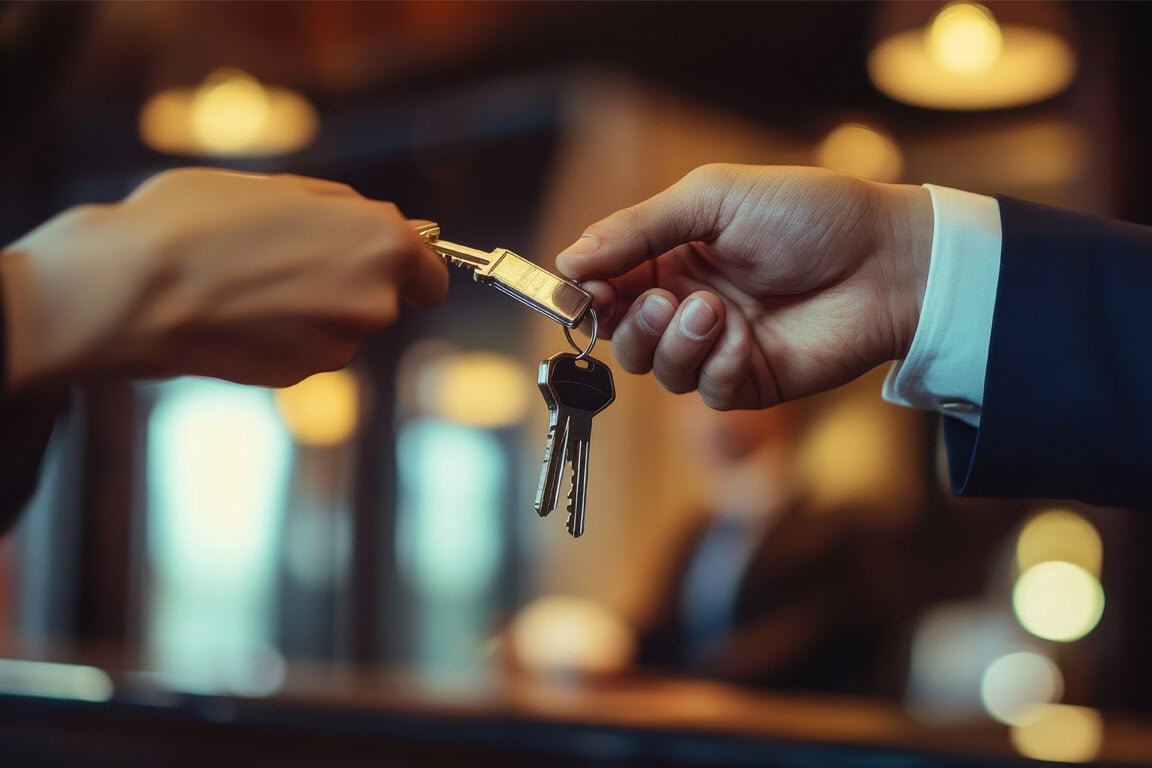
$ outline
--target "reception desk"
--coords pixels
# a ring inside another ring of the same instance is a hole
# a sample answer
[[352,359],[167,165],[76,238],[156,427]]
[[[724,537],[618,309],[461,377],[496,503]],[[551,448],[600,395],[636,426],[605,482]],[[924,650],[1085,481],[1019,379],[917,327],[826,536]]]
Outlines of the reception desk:
[[[1035,764],[1015,750],[1006,728],[992,722],[948,729],[925,727],[893,705],[865,701],[762,693],[698,681],[633,678],[595,681],[533,677],[489,671],[414,673],[332,667],[289,667],[265,694],[186,693],[164,684],[153,673],[96,666],[3,660],[0,669],[0,766],[142,767],[147,766],[327,766],[823,766],[1002,766]],[[1085,763],[1099,765],[1152,765],[1152,724],[1106,717],[1100,743]]]

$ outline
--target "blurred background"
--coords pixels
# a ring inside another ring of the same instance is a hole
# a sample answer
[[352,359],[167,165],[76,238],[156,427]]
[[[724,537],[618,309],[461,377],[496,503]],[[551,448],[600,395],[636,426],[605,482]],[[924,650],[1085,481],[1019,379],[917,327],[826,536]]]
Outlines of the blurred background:
[[[573,542],[556,516],[540,521],[531,509],[548,422],[535,382],[538,360],[568,348],[560,328],[454,270],[450,299],[373,339],[351,367],[275,391],[201,379],[95,385],[77,393],[55,436],[41,489],[18,529],[0,544],[0,690],[35,694],[56,679],[48,662],[78,652],[139,673],[164,690],[245,696],[275,695],[298,669],[405,669],[435,690],[457,690],[499,674],[567,680],[702,678],[770,692],[800,692],[884,702],[931,729],[994,729],[1023,757],[1089,761],[1102,753],[1104,714],[1152,720],[1151,526],[1145,512],[1045,502],[954,500],[941,485],[936,418],[881,402],[882,369],[839,391],[764,413],[719,413],[616,369],[617,403],[595,421],[586,536]],[[701,163],[817,164],[885,182],[933,183],[1015,196],[1150,224],[1152,12],[1145,3],[956,3],[188,2],[3,2],[0,8],[0,236],[5,243],[74,203],[118,200],[151,173],[195,164],[331,177],[442,226],[444,238],[487,249],[502,245],[545,265],[591,221],[656,192]],[[110,695],[97,675],[72,693],[99,700]]]

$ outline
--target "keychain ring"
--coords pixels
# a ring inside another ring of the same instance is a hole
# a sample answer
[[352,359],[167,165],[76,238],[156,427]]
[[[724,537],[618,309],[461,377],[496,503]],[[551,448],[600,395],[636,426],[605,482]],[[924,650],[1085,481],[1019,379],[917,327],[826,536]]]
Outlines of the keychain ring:
[[583,348],[575,342],[571,333],[571,329],[566,326],[563,327],[564,333],[569,343],[577,353],[575,360],[579,361],[588,358],[597,341],[598,329],[598,320],[597,315],[594,309],[589,306],[588,313],[590,314],[592,322],[592,329],[590,338],[586,347]]

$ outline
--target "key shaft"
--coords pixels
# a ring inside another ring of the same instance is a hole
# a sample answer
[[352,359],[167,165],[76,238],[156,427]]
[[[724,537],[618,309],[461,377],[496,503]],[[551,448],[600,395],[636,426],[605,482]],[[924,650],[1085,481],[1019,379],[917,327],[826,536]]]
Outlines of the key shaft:
[[555,401],[548,383],[549,373],[549,360],[541,362],[538,373],[538,386],[549,409],[549,426],[534,505],[535,510],[541,517],[545,517],[555,509],[558,501],[562,469],[566,462],[568,414],[567,410],[560,407]]
[[580,411],[574,411],[569,415],[566,457],[572,469],[571,483],[568,499],[566,525],[568,531],[575,539],[584,534],[592,414]]
[[492,264],[493,253],[488,252],[444,240],[438,240],[429,243],[429,246],[447,260],[450,264],[471,269],[477,274]]

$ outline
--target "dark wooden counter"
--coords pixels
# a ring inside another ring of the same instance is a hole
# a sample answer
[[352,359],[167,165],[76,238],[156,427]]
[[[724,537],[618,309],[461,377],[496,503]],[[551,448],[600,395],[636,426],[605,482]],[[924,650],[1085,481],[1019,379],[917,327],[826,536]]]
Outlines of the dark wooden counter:
[[[701,682],[647,679],[585,682],[534,678],[490,672],[424,675],[350,669],[293,667],[278,690],[268,696],[194,695],[165,688],[144,672],[108,672],[112,687],[89,702],[68,694],[36,695],[36,681],[0,674],[0,766],[80,766],[84,768],[164,766],[333,766],[811,766],[1010,766],[1035,764],[1013,753],[1005,728],[991,724],[961,731],[924,728],[894,706],[858,700],[772,695]],[[1109,718],[1097,765],[1152,765],[1152,728],[1150,724]]]

